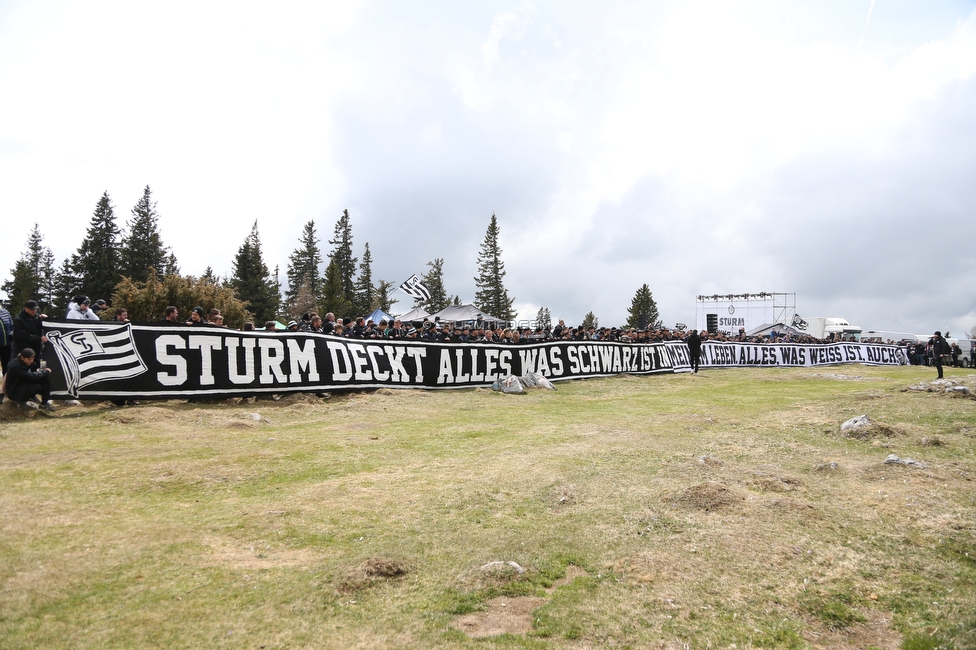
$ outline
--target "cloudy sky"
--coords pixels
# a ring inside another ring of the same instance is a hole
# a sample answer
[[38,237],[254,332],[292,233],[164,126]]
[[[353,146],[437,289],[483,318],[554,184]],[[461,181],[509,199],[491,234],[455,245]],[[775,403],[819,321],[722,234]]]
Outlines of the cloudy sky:
[[233,256],[257,219],[267,265],[285,267],[305,223],[314,219],[324,248],[343,209],[350,209],[356,255],[369,242],[375,277],[398,282],[443,257],[447,292],[472,301],[477,255],[492,213],[498,215],[508,289],[522,318],[532,318],[541,305],[572,325],[592,310],[603,325],[620,325],[639,285],[649,284],[665,324],[694,322],[697,294],[794,291],[801,316],[841,316],[862,327],[927,333],[938,327],[960,333],[976,324],[976,5],[973,1],[842,0],[835,2],[286,2],[1,1],[0,9],[0,198],[3,250],[0,277],[6,280],[35,221],[60,262],[78,247],[98,198],[108,190],[122,226],[147,184],[158,204],[161,230],[185,274],[231,273]]

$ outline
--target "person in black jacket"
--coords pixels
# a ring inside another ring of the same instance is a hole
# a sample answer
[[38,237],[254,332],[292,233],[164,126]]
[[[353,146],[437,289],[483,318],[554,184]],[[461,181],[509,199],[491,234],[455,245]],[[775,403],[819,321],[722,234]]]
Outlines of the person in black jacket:
[[936,331],[933,337],[930,341],[932,348],[933,360],[938,372],[938,379],[943,378],[943,358],[951,353],[951,349],[948,343],[942,336],[940,331]]
[[687,339],[687,344],[689,348],[691,367],[694,374],[698,373],[701,354],[701,350],[702,340],[697,330],[693,329]]
[[13,333],[10,356],[12,362],[24,348],[30,348],[38,352],[37,358],[32,355],[35,370],[40,366],[40,357],[43,352],[43,346],[48,340],[47,336],[42,333],[42,316],[38,314],[38,303],[33,300],[28,300],[21,311],[13,320]]
[[35,353],[33,349],[26,347],[19,351],[18,356],[12,360],[4,377],[3,385],[6,396],[18,403],[23,410],[27,410],[27,401],[40,395],[42,399],[39,408],[52,412],[54,408],[50,401],[51,386],[50,379],[50,368],[32,369],[35,362]]

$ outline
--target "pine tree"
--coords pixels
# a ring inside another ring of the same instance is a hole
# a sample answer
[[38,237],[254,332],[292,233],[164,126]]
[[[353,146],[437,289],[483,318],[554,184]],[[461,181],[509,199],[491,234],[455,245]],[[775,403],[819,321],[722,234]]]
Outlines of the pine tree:
[[636,292],[633,298],[631,307],[627,310],[629,315],[626,323],[626,327],[640,328],[642,329],[646,327],[659,328],[661,323],[659,316],[658,308],[649,287],[645,282]]
[[[290,256],[287,271],[287,278],[289,287],[285,294],[286,300],[289,304],[293,304],[300,290],[304,295],[310,289],[318,300],[321,293],[322,279],[320,275],[320,268],[322,264],[322,258],[318,240],[315,229],[314,220],[306,223],[299,241],[300,246],[294,250]],[[303,302],[307,300],[306,294]]]
[[353,244],[351,222],[348,210],[344,210],[343,214],[335,225],[333,238],[328,241],[333,247],[330,257],[330,261],[335,262],[341,283],[344,299],[354,306],[356,299],[354,278],[358,259],[352,256]]
[[117,225],[112,204],[106,190],[97,203],[85,237],[72,260],[73,265],[71,275],[80,279],[81,291],[93,300],[101,298],[111,300],[111,295],[121,278],[120,269],[120,231]]
[[493,212],[485,238],[478,256],[478,275],[475,279],[476,291],[474,302],[475,306],[493,316],[506,321],[514,320],[515,315],[512,309],[514,298],[509,298],[503,283],[503,279],[505,275],[504,265],[501,259],[501,249],[499,243],[499,229],[496,216]]
[[450,299],[446,293],[443,278],[443,266],[444,262],[443,258],[436,258],[431,262],[430,260],[426,265],[432,268],[422,277],[423,283],[429,291],[431,296],[429,300],[425,301],[419,301],[418,306],[422,307],[427,312],[432,314],[442,310],[451,304]]
[[10,272],[12,277],[0,287],[8,295],[8,303],[15,310],[19,310],[27,300],[38,300],[43,311],[50,305],[55,277],[53,266],[53,252],[43,244],[43,237],[39,230],[39,226],[36,222],[22,251],[20,258]]
[[599,327],[599,323],[598,319],[592,311],[589,311],[584,317],[580,327],[585,330],[588,330],[590,327],[597,328]]
[[291,320],[297,320],[303,315],[318,310],[319,297],[310,287],[307,280],[303,279],[301,283],[292,294],[292,299],[286,300],[285,309],[285,316]]
[[343,292],[341,275],[335,259],[332,259],[327,267],[324,280],[321,308],[323,313],[333,313],[339,319],[345,316],[352,316],[353,305],[345,296]]
[[[66,315],[68,306],[72,297],[83,291],[81,278],[76,275],[75,270],[78,266],[77,256],[73,255],[72,257],[64,260],[61,266],[55,274],[53,286],[52,312],[60,316]],[[105,300],[111,300],[111,294],[107,295]]]
[[272,285],[272,298],[273,312],[277,315],[281,314],[282,310],[282,287],[280,279],[280,265],[276,265],[274,271]]
[[377,282],[374,293],[374,301],[371,306],[371,310],[380,309],[389,315],[392,311],[392,306],[399,301],[391,296],[396,287],[395,283],[380,279]]
[[216,276],[211,266],[208,265],[206,268],[204,273],[201,279],[208,284],[213,285],[220,285],[220,280],[219,276]]
[[550,310],[546,307],[541,307],[538,312],[536,318],[536,328],[547,328],[551,327],[551,315]]
[[373,304],[375,288],[372,283],[371,268],[371,255],[368,242],[365,246],[362,260],[360,264],[358,277],[355,284],[356,289],[355,293],[356,299],[354,306],[357,315],[367,316],[372,311],[371,306]]
[[258,323],[275,319],[281,297],[275,295],[275,282],[270,276],[268,269],[263,260],[257,224],[256,220],[250,233],[237,252],[233,265],[233,274],[228,284],[235,290],[237,298],[245,302]]
[[143,195],[132,209],[132,218],[127,223],[127,234],[123,237],[120,254],[121,274],[138,282],[147,281],[150,267],[161,273],[177,271],[175,256],[163,245],[158,225],[158,214],[156,210],[156,203],[152,201],[150,188],[147,184]]
[[163,273],[167,275],[180,275],[180,269],[175,255],[167,249],[169,251],[164,263],[163,269]]

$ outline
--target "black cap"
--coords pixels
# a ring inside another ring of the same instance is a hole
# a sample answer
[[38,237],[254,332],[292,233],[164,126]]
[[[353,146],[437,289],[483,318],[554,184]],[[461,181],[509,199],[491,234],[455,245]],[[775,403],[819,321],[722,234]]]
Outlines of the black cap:
[[38,307],[38,303],[34,300],[29,300],[24,303],[24,307],[30,309],[37,309]]

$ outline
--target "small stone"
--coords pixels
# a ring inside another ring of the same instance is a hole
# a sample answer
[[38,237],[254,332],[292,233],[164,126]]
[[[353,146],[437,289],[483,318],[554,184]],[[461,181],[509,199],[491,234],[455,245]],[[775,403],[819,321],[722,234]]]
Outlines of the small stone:
[[846,431],[852,429],[856,429],[870,426],[871,422],[866,414],[849,419],[840,426],[841,431]]
[[525,573],[525,569],[517,563],[513,561],[494,561],[486,564],[481,567],[481,571],[495,571],[512,569],[513,570],[520,575]]

